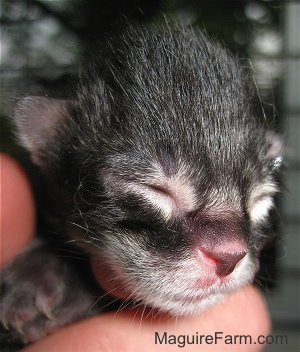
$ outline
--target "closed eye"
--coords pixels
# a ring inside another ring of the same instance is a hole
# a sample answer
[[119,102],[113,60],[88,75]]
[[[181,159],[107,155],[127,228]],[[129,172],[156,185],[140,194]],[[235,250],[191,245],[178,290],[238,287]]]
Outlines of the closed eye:
[[267,218],[271,209],[274,205],[273,197],[269,195],[267,196],[262,196],[256,199],[250,209],[250,216],[252,221],[257,223],[265,221]]
[[155,185],[147,185],[151,191],[155,192],[162,196],[173,198],[173,197],[170,192],[169,192],[165,189],[159,186]]
[[268,217],[270,211],[274,205],[274,201],[273,196],[269,194],[264,194],[266,195],[261,195],[252,201],[249,209],[250,215],[250,217],[252,221],[257,223],[265,221]]
[[160,186],[154,185],[147,185],[148,191],[148,197],[154,205],[155,206],[164,212],[167,217],[169,217],[176,208],[177,207],[176,200],[172,194],[166,189]]
[[163,213],[167,220],[173,213],[177,208],[176,201],[172,194],[166,189],[160,186],[155,185],[151,184],[131,184],[126,186],[130,191],[142,197],[149,203],[150,203],[153,208],[158,210]]
[[268,217],[269,213],[271,209],[274,205],[274,196],[277,191],[278,193],[278,189],[275,183],[267,182],[260,185],[257,185],[252,191],[250,196],[248,210],[252,221],[257,223],[265,221]]
[[174,216],[188,212],[196,208],[196,198],[193,187],[189,183],[185,176],[177,177],[174,176],[169,178],[163,177],[152,180],[148,179],[145,183],[131,183],[126,185],[126,189],[138,196],[144,198],[147,203],[155,210],[160,211],[166,220],[167,220]]

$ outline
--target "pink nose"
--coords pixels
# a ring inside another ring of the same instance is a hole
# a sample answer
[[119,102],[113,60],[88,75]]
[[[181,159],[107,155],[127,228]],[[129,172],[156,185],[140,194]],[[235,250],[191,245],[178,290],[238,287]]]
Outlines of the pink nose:
[[220,277],[226,276],[232,273],[236,266],[240,261],[246,254],[246,250],[242,245],[238,252],[235,243],[234,250],[230,250],[227,244],[226,250],[222,251],[222,249],[217,247],[213,248],[204,248],[201,245],[201,251],[205,257],[209,258],[209,259],[214,261],[216,274]]
[[232,273],[238,264],[246,255],[248,251],[248,246],[246,241],[248,230],[248,225],[238,213],[224,211],[223,213],[217,214],[219,218],[216,218],[216,214],[200,214],[196,219],[191,232],[194,237],[197,250],[200,255],[199,259],[204,267],[209,271],[214,270],[219,277],[225,277]]

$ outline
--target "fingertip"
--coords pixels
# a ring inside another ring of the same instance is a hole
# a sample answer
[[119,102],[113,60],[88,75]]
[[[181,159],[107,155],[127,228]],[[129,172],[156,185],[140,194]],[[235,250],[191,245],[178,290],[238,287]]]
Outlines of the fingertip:
[[[244,289],[246,297],[249,301],[248,306],[249,311],[249,315],[253,317],[252,323],[252,327],[254,332],[257,336],[260,335],[266,336],[270,334],[272,330],[272,323],[271,318],[265,298],[261,291],[257,287],[253,286],[248,286]],[[257,322],[257,317],[259,317],[259,325]],[[251,315],[250,313],[251,309]]]
[[31,186],[27,177],[24,171],[17,161],[5,154],[0,154],[0,161],[1,179],[0,196],[1,202],[0,219],[1,233],[0,250],[1,256],[0,261],[0,265],[3,266],[13,259],[20,251],[26,247],[33,237],[35,226],[35,206]]
[[[224,336],[238,336],[251,335],[254,342],[259,335],[266,336],[270,333],[270,320],[266,305],[262,295],[257,289],[251,286],[247,286],[231,295],[224,303],[217,306],[201,315],[192,317],[183,317],[176,319],[168,317],[160,317],[155,314],[154,318],[143,310],[139,312],[135,310],[127,310],[108,313],[73,324],[42,340],[26,348],[23,352],[58,351],[72,352],[83,351],[89,352],[120,351],[152,351],[177,351],[182,349],[171,344],[155,344],[156,333],[162,336],[166,331],[169,336],[186,336],[198,333],[204,336],[214,336],[216,332],[222,332]],[[257,352],[263,350],[265,345],[237,343],[233,345],[218,341],[213,347],[211,343],[201,343],[201,351],[215,351]],[[199,344],[189,344],[188,351],[199,351]]]

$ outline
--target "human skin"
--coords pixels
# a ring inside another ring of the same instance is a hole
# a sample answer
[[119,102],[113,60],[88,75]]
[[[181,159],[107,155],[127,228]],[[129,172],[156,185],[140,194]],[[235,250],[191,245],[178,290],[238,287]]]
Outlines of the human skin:
[[[264,346],[259,344],[234,344],[226,345],[220,339],[217,344],[187,345],[184,349],[174,345],[163,345],[155,344],[155,332],[162,336],[163,332],[176,335],[213,335],[217,332],[223,332],[223,336],[228,335],[251,335],[255,341],[259,335],[268,335],[270,331],[270,318],[263,298],[260,292],[252,286],[248,286],[226,297],[224,302],[198,316],[174,318],[166,315],[159,315],[155,316],[148,311],[129,309],[118,312],[112,312],[104,314],[70,325],[24,349],[27,352],[46,352],[50,351],[81,352],[114,352],[141,351],[145,352],[168,351],[181,351],[222,352],[254,352],[263,351]],[[34,235],[35,221],[35,209],[29,181],[18,163],[8,156],[1,155],[1,243],[1,266],[9,263],[30,241]]]

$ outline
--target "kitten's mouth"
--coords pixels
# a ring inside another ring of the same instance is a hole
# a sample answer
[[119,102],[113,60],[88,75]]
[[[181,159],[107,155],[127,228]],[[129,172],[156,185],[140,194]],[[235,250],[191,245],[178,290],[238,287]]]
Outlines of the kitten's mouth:
[[[97,281],[102,288],[110,295],[123,300],[135,299],[131,292],[126,290],[126,286],[122,282],[115,274],[107,264],[100,262],[96,260],[92,260],[92,267],[94,275]],[[169,300],[172,301],[185,304],[201,302],[208,299],[212,295],[216,292],[204,292],[199,290],[199,293],[195,292],[194,294],[184,295],[172,295]],[[197,281],[195,287],[197,290],[203,288],[208,289],[215,281],[214,279],[203,281],[203,279]]]

